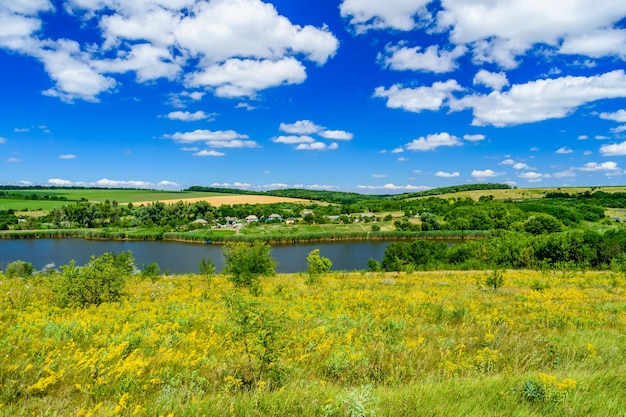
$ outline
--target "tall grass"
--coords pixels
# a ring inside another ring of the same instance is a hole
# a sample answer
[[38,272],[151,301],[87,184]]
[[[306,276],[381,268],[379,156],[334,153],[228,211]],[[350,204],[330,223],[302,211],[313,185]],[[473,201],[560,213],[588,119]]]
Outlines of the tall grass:
[[[155,279],[129,278],[125,300],[82,309],[57,307],[54,297],[55,274],[21,279],[0,276],[0,415],[99,416],[118,415],[160,416],[236,415],[259,416],[623,416],[626,409],[624,374],[626,370],[626,282],[622,276],[596,272],[563,274],[532,271],[504,271],[504,283],[496,292],[485,284],[488,272],[440,272],[409,273],[332,273],[321,277],[315,285],[307,285],[304,274],[274,276],[263,280],[259,297],[233,288],[227,277],[178,276]],[[547,280],[550,284],[537,289],[533,281]]]

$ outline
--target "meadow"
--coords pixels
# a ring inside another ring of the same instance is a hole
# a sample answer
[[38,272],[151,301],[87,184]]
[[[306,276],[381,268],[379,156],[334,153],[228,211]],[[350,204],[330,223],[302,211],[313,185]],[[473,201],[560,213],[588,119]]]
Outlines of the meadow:
[[[331,272],[311,281],[306,273],[262,278],[260,295],[254,297],[247,290],[235,288],[225,276],[192,275],[145,277],[129,276],[123,301],[82,308],[58,306],[51,290],[57,275],[40,274],[26,279],[0,276],[0,413],[5,416],[370,416],[626,416],[626,277],[617,271],[517,271],[450,271],[401,273]],[[496,290],[491,286],[494,276],[501,279]]]

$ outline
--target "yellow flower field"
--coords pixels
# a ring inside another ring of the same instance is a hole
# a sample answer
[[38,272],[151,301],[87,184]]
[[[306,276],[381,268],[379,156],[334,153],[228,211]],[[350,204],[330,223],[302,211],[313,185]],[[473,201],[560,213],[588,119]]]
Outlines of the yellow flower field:
[[626,279],[611,272],[565,272],[505,271],[503,286],[495,291],[484,284],[488,272],[419,272],[410,274],[334,273],[322,276],[315,285],[306,285],[307,275],[280,275],[262,279],[262,293],[256,297],[234,287],[225,277],[175,276],[153,280],[130,277],[124,301],[80,309],[56,307],[47,275],[25,279],[0,277],[0,416],[221,416],[226,415],[405,416],[528,415],[626,416]]

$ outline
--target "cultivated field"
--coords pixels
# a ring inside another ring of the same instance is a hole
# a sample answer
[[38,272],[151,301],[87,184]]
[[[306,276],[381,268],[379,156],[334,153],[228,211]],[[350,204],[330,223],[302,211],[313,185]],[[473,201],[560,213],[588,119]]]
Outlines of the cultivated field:
[[[215,207],[223,205],[248,204],[266,204],[286,202],[291,203],[310,203],[310,200],[299,199],[286,197],[281,197],[262,195],[245,195],[227,194],[225,195],[220,195],[200,196],[189,198],[183,198],[159,199],[159,201],[169,204],[173,204],[182,201],[186,203],[194,203],[200,201],[205,201]],[[136,201],[132,203],[135,205],[148,204],[153,202],[150,201]],[[204,193],[196,193],[200,195]]]
[[151,278],[130,277],[125,301],[84,308],[56,307],[51,287],[52,276],[0,279],[0,416],[372,416],[415,417],[554,416],[624,416],[626,409],[626,360],[626,281],[623,275],[607,272],[510,271],[504,273],[504,285],[496,291],[484,285],[489,272],[333,273],[319,277],[317,284],[306,285],[306,274],[282,275],[262,279],[260,297],[235,289],[225,277],[182,276]]

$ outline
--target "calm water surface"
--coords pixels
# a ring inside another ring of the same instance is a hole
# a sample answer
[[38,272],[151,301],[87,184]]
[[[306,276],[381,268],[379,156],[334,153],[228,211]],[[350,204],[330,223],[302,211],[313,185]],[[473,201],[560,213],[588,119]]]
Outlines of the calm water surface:
[[[173,242],[137,241],[97,241],[78,238],[65,238],[61,239],[36,239],[0,240],[0,269],[5,270],[8,264],[16,260],[31,262],[38,271],[46,265],[54,263],[56,267],[67,264],[74,258],[78,266],[87,263],[92,255],[98,256],[106,252],[131,251],[138,267],[154,262],[158,263],[162,271],[168,270],[172,273],[199,273],[199,264],[203,258],[212,260],[219,271],[223,268],[222,246]],[[307,267],[306,256],[314,249],[320,249],[320,254],[332,261],[332,270],[344,270],[348,271],[366,269],[368,259],[372,258],[381,262],[387,242],[370,241],[344,242],[330,243],[310,243],[272,247],[271,255],[278,263],[277,272],[289,273],[306,271]]]

